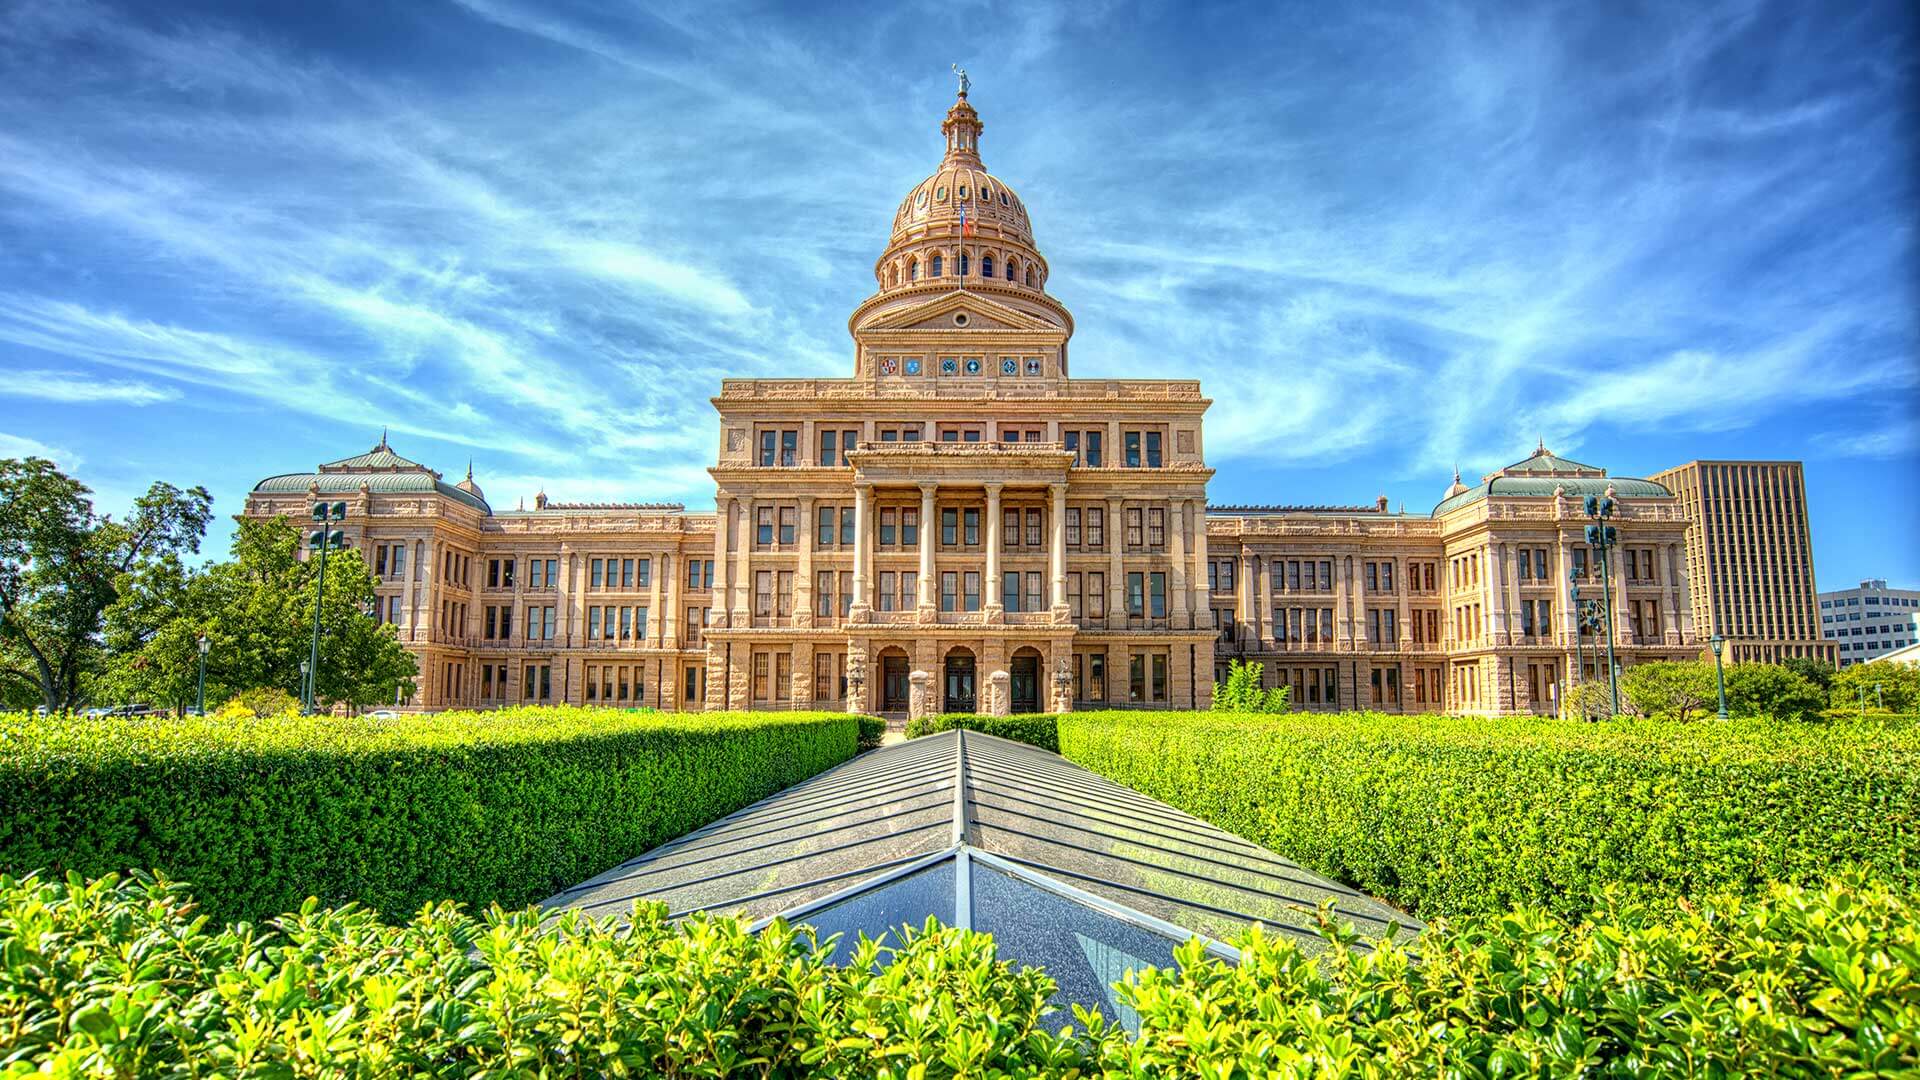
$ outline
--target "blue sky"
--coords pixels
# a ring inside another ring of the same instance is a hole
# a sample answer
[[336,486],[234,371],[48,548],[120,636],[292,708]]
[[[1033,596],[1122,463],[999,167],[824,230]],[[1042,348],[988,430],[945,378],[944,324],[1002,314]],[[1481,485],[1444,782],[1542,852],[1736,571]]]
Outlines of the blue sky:
[[1541,437],[1557,452],[1632,476],[1702,456],[1806,459],[1819,581],[1831,589],[1870,575],[1920,585],[1920,330],[1916,328],[1914,30],[1899,4],[1241,5],[765,5],[617,3],[55,4],[0,3],[0,455],[50,454],[119,506],[154,478],[208,485],[229,514],[254,480],[366,449],[388,425],[396,448],[457,477],[469,458],[495,506],[529,496],[711,503],[712,396],[721,378],[850,372],[846,316],[865,295],[896,201],[936,164],[954,60],[971,70],[987,165],[1023,193],[1053,271],[1049,287],[1076,313],[1076,374],[1199,377],[1217,401],[1208,419],[1215,502],[1435,503],[1458,465],[1470,478],[1525,455]]

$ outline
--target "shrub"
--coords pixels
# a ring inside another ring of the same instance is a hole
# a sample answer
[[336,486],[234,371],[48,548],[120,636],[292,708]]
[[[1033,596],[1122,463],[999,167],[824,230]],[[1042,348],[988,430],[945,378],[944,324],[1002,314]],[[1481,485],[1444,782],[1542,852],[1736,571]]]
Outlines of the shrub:
[[1832,707],[1849,711],[1860,711],[1863,701],[1866,711],[1886,711],[1896,713],[1920,713],[1920,666],[1879,660],[1848,666],[1832,677],[1830,688],[1830,700]]
[[1628,899],[1671,902],[1727,892],[1753,896],[1772,880],[1812,884],[1854,864],[1895,885],[1920,886],[1920,725],[1909,722],[1783,725],[1755,718],[1706,725],[1634,720],[1581,725],[1552,719],[1297,713],[1263,717],[1116,712],[1062,716],[1058,741],[1066,758],[1426,917],[1499,911],[1534,904],[1567,916],[1586,912],[1596,892],[1613,885]]
[[879,748],[887,732],[887,724],[885,720],[877,717],[861,716],[857,718],[858,724],[858,749],[863,751]]
[[75,870],[87,875],[152,866],[194,882],[206,911],[219,918],[257,918],[292,908],[310,894],[330,903],[357,900],[390,917],[402,917],[431,900],[520,905],[561,889],[854,755],[857,723],[849,714],[647,714],[587,708],[529,708],[374,720],[317,716],[246,720],[186,717],[97,720],[0,716],[0,871]]
[[909,721],[906,734],[909,739],[961,728],[1031,745],[1057,753],[1059,749],[1056,716],[1048,714],[1020,714],[1001,717],[971,714],[943,714],[934,716],[925,716]]
[[1726,687],[1729,715],[1765,717],[1783,721],[1801,721],[1815,719],[1828,701],[1813,682],[1783,666],[1763,663],[1738,663],[1726,668]]
[[1290,711],[1290,688],[1284,685],[1268,688],[1263,686],[1264,665],[1258,662],[1234,661],[1229,666],[1228,679],[1214,685],[1212,707],[1213,711],[1245,713],[1282,713]]
[[215,715],[222,719],[246,719],[297,715],[301,709],[300,701],[283,689],[276,687],[266,687],[241,692],[235,695],[215,711]]
[[660,906],[640,907],[629,929],[567,915],[545,928],[537,911],[467,915],[450,905],[427,905],[406,926],[388,926],[366,911],[306,905],[269,928],[223,927],[199,918],[182,889],[145,878],[57,882],[0,878],[0,1010],[9,1074],[172,1076],[235,1075],[1041,1077],[1344,1075],[1898,1075],[1920,1070],[1919,910],[1887,888],[1856,882],[1714,903],[1682,915],[1618,903],[1593,924],[1573,926],[1534,910],[1436,925],[1409,945],[1352,950],[1349,930],[1326,928],[1330,947],[1309,955],[1290,940],[1245,934],[1238,967],[1207,959],[1195,943],[1181,947],[1179,970],[1144,969],[1119,985],[1119,998],[1138,1015],[1138,1039],[1101,1020],[1077,1036],[1046,1005],[1053,983],[1043,972],[997,961],[990,937],[930,925],[893,948],[863,943],[845,967],[830,966],[808,932],[776,923],[756,936],[735,918],[699,916],[669,925]]
[[1685,722],[1704,710],[1711,714],[1717,711],[1716,673],[1712,662],[1692,661],[1660,661],[1632,665],[1624,669],[1619,680],[1621,695],[1642,715]]

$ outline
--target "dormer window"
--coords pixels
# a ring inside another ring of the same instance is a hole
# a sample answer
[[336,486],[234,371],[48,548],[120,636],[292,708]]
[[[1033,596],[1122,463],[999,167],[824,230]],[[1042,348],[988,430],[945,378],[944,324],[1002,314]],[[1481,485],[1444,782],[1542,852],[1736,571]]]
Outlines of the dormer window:
[[936,189],[935,196],[936,201],[946,201],[947,195],[947,189],[943,186]]
[[1003,205],[1010,205],[1008,194],[1003,190],[1000,194],[1000,200]]
[[966,200],[968,197],[968,187],[963,185],[958,188],[957,193],[957,198],[961,200]]

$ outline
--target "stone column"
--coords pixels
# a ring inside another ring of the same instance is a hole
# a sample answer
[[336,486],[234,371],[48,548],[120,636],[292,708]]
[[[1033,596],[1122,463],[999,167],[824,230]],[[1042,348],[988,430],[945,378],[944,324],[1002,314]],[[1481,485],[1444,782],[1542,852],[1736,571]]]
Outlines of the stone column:
[[[1517,623],[1520,606],[1519,580],[1515,543],[1503,543],[1502,570],[1503,583],[1501,607],[1507,626],[1506,643],[1520,644],[1524,628]],[[1517,552],[1518,559],[1526,559],[1529,555],[1523,550]]]
[[[1196,590],[1205,590],[1207,578],[1208,546],[1204,498],[1197,498],[1189,501],[1194,534],[1188,551],[1192,564],[1190,573]],[[1201,621],[1210,607],[1210,594],[1202,594],[1209,598],[1201,600],[1195,608],[1195,625],[1203,625]]]
[[[1051,498],[1050,513],[1050,546],[1051,602],[1056,621],[1063,621],[1067,618],[1068,606],[1066,590],[1065,531],[1065,506],[1068,487],[1067,483],[1055,483],[1050,485]],[[1047,692],[1043,687],[1041,693]]]
[[920,485],[921,496],[918,583],[918,614],[922,621],[933,621],[937,616],[935,569],[935,540],[937,533],[937,483],[925,482]]
[[[1350,596],[1349,581],[1350,561],[1347,556],[1335,554],[1332,559],[1334,573],[1335,609],[1334,645],[1335,649],[1347,649],[1352,647],[1353,631],[1349,600]],[[1328,628],[1322,628],[1323,640]]]
[[1236,638],[1240,652],[1245,653],[1247,649],[1244,638],[1252,632],[1252,610],[1257,598],[1254,581],[1256,557],[1243,541],[1235,567],[1235,619],[1238,624]]
[[754,500],[739,500],[740,513],[738,531],[733,542],[737,561],[730,604],[732,612],[731,626],[740,627],[752,626],[753,583],[751,554],[754,534]]
[[731,597],[731,569],[730,546],[733,514],[737,501],[723,495],[716,500],[715,538],[714,543],[715,577],[710,597],[711,611],[709,626],[717,628],[728,626]]
[[664,552],[653,552],[651,556],[651,569],[649,587],[648,611],[650,627],[643,625],[642,632],[651,645],[657,647],[663,645],[661,631],[665,614],[661,607],[661,598],[662,578],[668,568],[668,561]]
[[1001,523],[1001,495],[1003,484],[988,482],[985,486],[986,498],[986,517],[985,597],[982,602],[986,621],[990,623],[1003,621],[1001,554],[1003,539]]
[[[815,509],[815,498],[802,495],[798,500],[799,530],[799,547],[796,562],[792,619],[790,625],[797,628],[814,626],[815,608],[813,593],[813,555],[818,524]],[[854,574],[855,606],[859,607],[864,599],[864,582],[858,553],[864,545],[864,529],[856,532],[856,558]],[[866,501],[864,488],[856,485],[856,525],[862,521]]]
[[1275,561],[1274,553],[1270,552],[1262,561],[1257,584],[1257,598],[1256,602],[1262,631],[1256,639],[1256,643],[1263,652],[1269,647],[1268,643],[1276,640],[1278,635],[1273,628],[1273,618],[1272,589]]
[[1108,497],[1107,504],[1109,555],[1108,582],[1108,628],[1127,625],[1128,613],[1126,608],[1125,579],[1123,556],[1125,537],[1124,506],[1122,498]]
[[671,553],[661,555],[660,579],[664,580],[665,602],[656,621],[659,627],[656,643],[663,648],[678,648],[678,615],[680,607],[680,582],[683,568],[675,565]]
[[437,624],[437,581],[439,552],[437,539],[430,535],[424,542],[423,551],[416,553],[421,556],[419,566],[426,633],[422,635],[416,631],[413,640],[432,642]]
[[[1382,642],[1384,647],[1397,648],[1404,651],[1411,647],[1410,606],[1410,586],[1407,573],[1407,561],[1401,557],[1396,557],[1387,564],[1393,566],[1396,579],[1396,595],[1397,603],[1396,630],[1397,642]],[[1404,665],[1401,669],[1401,695],[1404,704],[1406,690]]]
[[[558,643],[570,647],[574,606],[584,603],[584,584],[576,584],[575,573],[578,558],[567,544],[561,544],[559,556],[562,577],[555,594]],[[526,608],[520,607],[517,612],[520,640],[531,644],[531,619]]]
[[1679,543],[1668,544],[1668,562],[1677,613],[1676,627],[1680,636],[1680,644],[1696,641],[1696,629],[1685,551]]
[[1627,593],[1627,574],[1625,549],[1617,545],[1609,551],[1609,569],[1614,580],[1613,589],[1614,614],[1617,646],[1637,642],[1637,637],[1634,633],[1628,618],[1629,604]]
[[1194,595],[1187,571],[1186,550],[1186,531],[1187,527],[1186,500],[1177,499],[1170,502],[1168,511],[1172,519],[1169,534],[1170,538],[1171,586],[1174,596],[1171,614],[1173,628],[1183,630],[1193,628]]

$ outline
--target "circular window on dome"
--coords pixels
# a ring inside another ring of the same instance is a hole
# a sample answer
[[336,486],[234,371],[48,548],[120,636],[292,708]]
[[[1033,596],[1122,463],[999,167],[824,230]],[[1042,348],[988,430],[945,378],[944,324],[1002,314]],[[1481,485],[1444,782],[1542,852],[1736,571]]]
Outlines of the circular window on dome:
[[968,314],[964,312],[954,314],[952,321],[954,325],[962,327],[967,326],[970,320]]
[[947,197],[947,189],[944,187],[938,187],[935,192],[935,197],[936,201],[945,201]]

